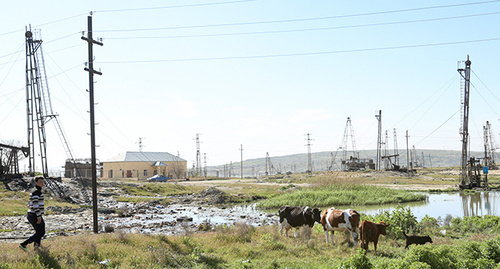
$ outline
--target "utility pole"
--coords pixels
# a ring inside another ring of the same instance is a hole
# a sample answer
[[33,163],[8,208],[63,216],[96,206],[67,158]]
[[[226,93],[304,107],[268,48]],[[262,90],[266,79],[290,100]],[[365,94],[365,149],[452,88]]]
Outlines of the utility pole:
[[206,153],[202,154],[204,155],[204,176],[206,179],[207,175],[207,158]]
[[103,43],[93,40],[92,33],[92,12],[91,15],[87,17],[88,19],[88,26],[87,37],[82,37],[80,38],[88,42],[88,68],[83,69],[89,73],[89,86],[90,108],[90,116],[91,150],[91,158],[92,180],[92,189],[93,211],[93,229],[94,233],[98,233],[98,221],[97,194],[97,186],[96,155],[95,134],[94,99],[94,73],[102,76],[102,73],[93,69],[93,63],[94,59],[93,54],[93,44],[103,46]]
[[409,142],[408,144],[409,137],[408,130],[406,130],[406,143],[407,159],[406,157],[407,161],[407,174],[409,178],[410,176],[410,166],[409,161],[410,163],[409,156]]
[[199,133],[197,133],[196,136],[196,150],[197,148],[196,157],[196,173],[199,175],[197,176],[201,176],[201,160],[200,143]]
[[377,118],[378,122],[378,131],[377,146],[377,150],[376,171],[380,171],[381,161],[381,147],[382,141],[381,143],[382,135],[382,121],[381,110],[379,110],[377,115],[376,113],[375,117]]
[[306,134],[307,138],[307,144],[306,144],[308,148],[308,173],[312,173],[313,167],[312,162],[311,147],[311,143],[312,139],[310,138],[311,134],[309,133]]
[[394,128],[394,150],[395,160],[395,164],[399,166],[399,156],[397,142],[397,135],[396,128]]
[[240,146],[241,155],[240,164],[240,178],[243,179],[243,148],[241,143]]
[[139,143],[138,141],[139,147],[139,152],[142,152],[143,146],[143,141],[144,137],[139,137]]

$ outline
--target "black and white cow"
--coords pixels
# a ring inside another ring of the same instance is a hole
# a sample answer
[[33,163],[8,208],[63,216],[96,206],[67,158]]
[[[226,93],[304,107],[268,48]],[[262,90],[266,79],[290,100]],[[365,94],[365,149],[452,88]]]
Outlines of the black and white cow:
[[303,226],[308,226],[312,228],[315,222],[320,222],[321,214],[320,210],[317,208],[313,209],[307,206],[303,207],[297,206],[290,206],[286,205],[279,208],[279,212],[280,236],[284,228],[285,230],[285,235],[288,236],[288,231],[292,228],[297,228],[295,231],[295,238],[297,235],[297,229]]

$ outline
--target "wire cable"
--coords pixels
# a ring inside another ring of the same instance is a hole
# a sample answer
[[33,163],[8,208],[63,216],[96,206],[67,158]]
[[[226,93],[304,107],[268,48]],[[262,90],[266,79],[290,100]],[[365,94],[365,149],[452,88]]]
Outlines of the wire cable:
[[499,36],[494,38],[478,39],[474,40],[458,41],[435,43],[395,46],[372,48],[356,49],[340,50],[334,51],[312,52],[281,54],[258,55],[248,56],[213,57],[201,58],[190,58],[170,59],[148,60],[137,60],[115,61],[95,61],[100,64],[131,64],[150,63],[173,62],[180,62],[203,61],[226,60],[260,59],[269,58],[285,57],[306,56],[333,54],[339,54],[361,52],[377,51],[401,49],[416,48],[439,46],[463,44],[496,41],[500,40]]
[[450,5],[432,6],[416,8],[385,11],[353,14],[311,18],[293,19],[267,21],[245,22],[229,23],[213,24],[203,25],[181,26],[168,27],[154,28],[130,29],[98,30],[94,32],[108,32],[131,31],[151,31],[162,30],[181,29],[198,28],[215,27],[236,26],[247,25],[266,24],[279,23],[300,22],[307,21],[324,20],[356,17],[376,15],[382,15],[394,13],[398,13],[416,11],[434,9],[455,7],[473,5],[483,4],[496,3],[500,2],[500,0],[492,0],[494,1],[473,2],[458,4]]
[[460,109],[458,110],[454,113],[446,120],[440,125],[430,133],[422,139],[417,143],[415,144],[418,145],[422,142],[424,141],[435,132],[438,130],[451,119],[459,112],[460,112]]
[[496,100],[500,102],[500,100],[488,86],[483,82],[475,72],[471,69],[472,72],[475,76],[481,83],[490,93],[493,97],[495,97]]
[[294,29],[285,30],[263,31],[244,32],[228,33],[202,34],[194,35],[160,36],[143,36],[121,37],[109,37],[105,39],[117,39],[121,40],[140,39],[162,39],[185,38],[215,37],[220,36],[254,35],[263,34],[291,33],[297,32],[320,31],[333,30],[354,28],[369,27],[382,26],[404,24],[419,23],[426,22],[447,20],[458,19],[482,16],[498,15],[500,12],[493,12],[489,13],[473,14],[468,15],[436,18],[416,20],[388,22],[365,24],[352,25],[340,26],[324,27],[316,28]]
[[171,6],[148,7],[142,8],[119,9],[111,10],[100,10],[92,11],[92,13],[101,13],[120,12],[138,11],[149,10],[157,10],[162,9],[179,8],[192,7],[209,6],[218,5],[229,4],[240,3],[249,2],[253,2],[257,0],[239,0],[237,1],[215,2],[208,3],[194,4],[190,4]]

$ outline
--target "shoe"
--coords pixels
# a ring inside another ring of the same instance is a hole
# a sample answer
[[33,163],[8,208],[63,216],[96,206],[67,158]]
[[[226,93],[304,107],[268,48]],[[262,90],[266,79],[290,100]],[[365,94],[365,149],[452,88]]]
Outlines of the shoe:
[[26,246],[25,246],[21,244],[19,246],[20,250],[21,249],[26,252],[27,252],[27,250]]

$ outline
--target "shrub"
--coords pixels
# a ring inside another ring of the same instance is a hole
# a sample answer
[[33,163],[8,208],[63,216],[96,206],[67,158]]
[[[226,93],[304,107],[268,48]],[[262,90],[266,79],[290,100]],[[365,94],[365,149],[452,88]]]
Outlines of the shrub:
[[481,253],[483,257],[490,259],[495,261],[495,263],[499,263],[500,261],[500,236],[497,236],[496,238],[488,240],[485,241],[482,246]]
[[425,215],[419,223],[418,226],[418,230],[425,233],[438,227],[439,227],[439,221],[435,218]]
[[385,211],[380,214],[373,216],[367,216],[365,220],[370,220],[378,223],[379,222],[383,221],[391,225],[387,229],[388,236],[397,238],[402,239],[402,231],[411,232],[416,231],[418,222],[415,217],[409,208],[399,207],[392,211],[393,212]]
[[373,267],[373,266],[367,257],[366,258],[366,253],[364,249],[359,249],[357,253],[348,258],[347,260],[342,262],[340,267],[338,268],[345,269],[369,269]]

